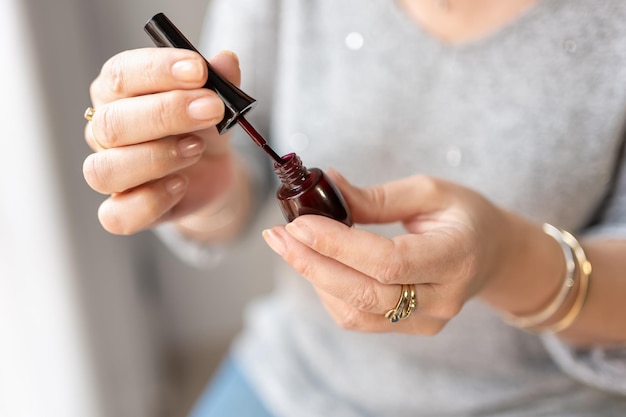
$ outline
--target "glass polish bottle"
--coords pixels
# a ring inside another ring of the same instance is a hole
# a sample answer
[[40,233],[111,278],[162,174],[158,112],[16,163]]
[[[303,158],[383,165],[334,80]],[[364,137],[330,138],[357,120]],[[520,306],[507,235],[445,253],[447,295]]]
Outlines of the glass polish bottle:
[[326,216],[351,226],[352,222],[351,214],[345,201],[340,192],[324,172],[318,168],[307,169],[303,164],[299,156],[293,153],[282,156],[283,163],[274,162],[274,170],[281,182],[276,194],[281,209],[286,220],[290,222],[300,215],[311,214]]

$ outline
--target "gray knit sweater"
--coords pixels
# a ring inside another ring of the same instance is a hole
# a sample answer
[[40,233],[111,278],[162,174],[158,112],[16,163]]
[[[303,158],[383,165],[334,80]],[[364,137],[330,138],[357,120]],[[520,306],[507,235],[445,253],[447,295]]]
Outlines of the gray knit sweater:
[[[244,89],[260,101],[249,117],[266,134],[280,153],[296,151],[308,167],[335,168],[357,185],[369,185],[420,173],[446,178],[474,188],[497,204],[539,222],[549,222],[575,232],[626,238],[626,170],[620,153],[626,125],[626,3],[621,0],[543,0],[512,23],[480,39],[460,45],[448,45],[431,36],[406,17],[393,0],[212,0],[204,43],[207,54],[230,48],[240,55]],[[235,345],[235,356],[268,407],[278,417],[543,416],[626,416],[626,350],[573,350],[552,337],[540,337],[504,325],[497,313],[477,301],[470,301],[440,334],[433,337],[386,334],[372,335],[342,330],[334,324],[305,280],[283,265],[278,265],[276,293],[256,303],[247,314],[247,327]],[[259,191],[273,192],[269,159],[245,138],[238,145],[256,171]],[[402,232],[397,224],[375,229],[387,236]],[[606,317],[626,323],[625,317]]]

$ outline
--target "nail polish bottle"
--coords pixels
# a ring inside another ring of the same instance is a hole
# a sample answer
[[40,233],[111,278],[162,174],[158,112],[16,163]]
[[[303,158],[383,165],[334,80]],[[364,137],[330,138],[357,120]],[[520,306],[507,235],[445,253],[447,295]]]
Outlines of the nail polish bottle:
[[307,169],[303,164],[299,156],[293,152],[282,157],[283,164],[274,163],[274,169],[281,182],[276,194],[280,207],[286,220],[290,222],[300,215],[313,214],[329,217],[349,226],[353,225],[351,215],[343,197],[339,191],[323,171],[318,168]]
[[[307,169],[302,163],[300,157],[293,153],[280,157],[269,145],[263,137],[243,116],[254,107],[256,101],[219,74],[205,59],[209,72],[208,80],[204,87],[214,90],[225,103],[225,116],[216,126],[221,135],[237,124],[249,135],[252,140],[274,160],[274,170],[281,182],[276,195],[285,219],[290,222],[300,215],[309,214],[323,215],[351,226],[352,220],[350,212],[340,192],[322,170],[318,168]],[[173,47],[198,51],[172,22],[162,13],[158,13],[145,24],[144,29],[155,44],[160,47]]]

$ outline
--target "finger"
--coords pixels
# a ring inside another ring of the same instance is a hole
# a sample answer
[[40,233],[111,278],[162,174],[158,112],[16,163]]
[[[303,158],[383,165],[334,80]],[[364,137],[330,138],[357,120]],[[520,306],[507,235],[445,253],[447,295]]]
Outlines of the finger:
[[[397,304],[403,287],[399,285],[385,285],[378,280],[357,271],[330,258],[324,256],[295,240],[284,228],[280,226],[263,231],[263,237],[271,248],[275,251],[300,274],[313,284],[317,291],[342,301],[349,309],[342,310],[345,314],[341,316],[341,320],[346,322],[359,321],[363,314],[373,314],[381,317]],[[414,285],[417,310],[422,315],[443,320],[448,320],[459,313],[463,304],[464,296],[455,285],[430,284]]]
[[129,235],[145,229],[158,223],[176,204],[183,197],[188,181],[184,176],[174,175],[149,183],[123,193],[115,194],[103,202],[98,211],[98,216],[101,223],[106,230],[114,234]]
[[374,279],[331,258],[326,257],[304,245],[289,235],[282,226],[271,229],[265,230],[263,236],[267,243],[288,263],[299,273],[312,283],[316,289],[342,300],[355,310],[382,315],[398,300],[398,285],[385,285]]
[[363,274],[335,260],[324,256],[304,245],[289,235],[282,226],[263,231],[263,236],[270,247],[274,250],[299,273],[312,283],[315,287],[340,299],[344,300],[356,309],[368,312],[383,313],[384,306],[390,305],[394,297],[391,293],[392,290],[374,279]]
[[105,149],[97,140],[94,135],[93,129],[93,125],[90,121],[86,123],[84,131],[84,137],[86,142],[91,149],[95,152],[101,151]]
[[204,139],[192,135],[183,137],[173,137],[120,148],[113,148],[89,155],[85,160],[83,166],[83,175],[88,184],[95,190],[104,194],[109,194],[124,191],[155,179],[161,178],[196,162],[201,156],[204,149]]
[[436,245],[435,239],[427,239],[429,244],[423,243],[417,235],[404,235],[391,239],[376,234],[359,228],[349,228],[322,216],[300,216],[286,226],[287,232],[299,241],[322,255],[333,259],[379,281],[384,284],[404,284],[430,282],[432,272],[424,268],[424,258],[431,259],[435,256],[440,245]]
[[389,223],[403,220],[423,213],[428,214],[445,208],[448,201],[446,190],[451,184],[441,180],[425,176],[414,176],[366,188],[360,188],[349,183],[341,174],[333,170],[328,170],[328,174],[340,190],[351,210],[353,218],[356,223]]
[[[144,48],[130,51],[125,51],[109,59],[103,66],[100,73],[90,86],[91,99],[96,109],[104,104],[124,98],[150,94],[179,89],[193,89],[202,87],[206,82],[208,75],[208,69],[205,61],[201,55],[193,51],[176,48]],[[238,85],[240,77],[239,63],[236,55],[229,51],[222,51],[209,61],[219,72],[232,82]]]
[[[86,124],[85,138],[90,147],[96,151],[106,148],[144,141],[173,134],[199,130],[212,126],[223,117],[223,104],[212,91],[204,89],[203,93],[210,98],[196,102],[188,109],[187,117],[178,118],[177,111],[171,112],[171,105],[180,113],[186,103],[173,102],[152,102],[157,114],[145,108],[144,113],[134,114],[132,105],[122,105],[117,113],[107,118],[105,104],[127,98],[178,90],[195,89],[202,87],[207,77],[206,63],[200,55],[194,52],[173,48],[147,48],[122,53],[110,59],[105,65],[100,75],[91,85],[92,101],[98,110],[93,117],[96,127],[91,123]],[[240,79],[239,62],[237,56],[229,51],[222,51],[209,60],[214,69],[238,86]],[[144,126],[153,126],[152,131],[146,130]],[[161,114],[160,110],[170,110]],[[171,127],[170,131],[161,129]],[[154,130],[159,131],[155,136]]]
[[[398,274],[409,274],[409,270],[400,266],[392,267],[402,261],[397,247],[393,240],[362,229],[354,227],[350,228],[340,223],[322,216],[300,216],[285,226],[286,231],[300,242],[326,257],[336,260],[365,275],[372,277],[384,283],[403,283]],[[385,277],[394,275],[393,279],[386,281],[378,276]],[[382,269],[390,269],[383,273]],[[402,278],[408,279],[411,277],[407,276]]]
[[173,48],[142,48],[119,53],[105,62],[98,76],[90,85],[90,91],[92,102],[97,109],[103,104],[123,98],[149,94],[177,89],[188,89],[201,87],[206,80],[208,73],[204,61],[200,55],[190,50]]
[[[99,75],[92,83],[90,87],[92,101],[96,106],[123,98],[149,94],[177,89],[191,89],[203,87],[208,77],[208,70],[205,60],[200,54],[186,49],[172,48],[144,48],[130,51],[125,51],[110,58],[103,66]],[[230,51],[222,51],[208,61],[232,83],[238,85],[240,77],[238,57]]]
[[449,320],[444,318],[433,317],[417,311],[405,319],[392,323],[382,314],[370,313],[355,309],[344,301],[322,291],[317,291],[321,301],[327,311],[334,321],[342,328],[348,330],[370,333],[401,333],[428,336],[432,336],[438,334],[445,326]]
[[224,112],[224,103],[215,92],[207,89],[198,89],[194,90],[176,90],[131,98],[121,99],[98,108],[89,123],[91,131],[89,132],[97,144],[105,148],[125,146],[144,142],[163,137],[201,130],[213,126],[223,118]]
[[238,57],[234,52],[224,49],[208,60],[214,70],[224,77],[236,86],[240,86],[241,76]]

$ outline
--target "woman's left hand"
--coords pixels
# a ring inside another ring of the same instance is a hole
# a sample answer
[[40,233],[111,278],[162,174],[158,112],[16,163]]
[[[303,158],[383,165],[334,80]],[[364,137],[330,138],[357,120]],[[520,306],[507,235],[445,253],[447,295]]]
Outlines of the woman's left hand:
[[[263,236],[272,249],[313,285],[328,312],[341,327],[366,332],[398,332],[427,335],[435,335],[461,310],[466,301],[502,277],[516,249],[511,238],[516,232],[510,213],[500,209],[474,191],[453,183],[425,176],[415,176],[368,188],[360,188],[350,184],[337,173],[330,171],[329,175],[341,191],[351,209],[355,223],[374,224],[401,222],[408,233],[390,239],[356,227],[351,228],[322,216],[301,216],[285,226],[278,226],[264,231]],[[406,320],[391,323],[384,315],[397,304],[403,284],[415,285],[416,309]]]

